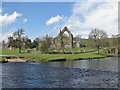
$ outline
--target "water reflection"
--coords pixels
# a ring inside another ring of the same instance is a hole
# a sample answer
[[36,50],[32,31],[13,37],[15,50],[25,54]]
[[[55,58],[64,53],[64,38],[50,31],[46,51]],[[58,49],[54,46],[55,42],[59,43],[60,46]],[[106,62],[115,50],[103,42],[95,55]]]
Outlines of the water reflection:
[[41,62],[41,64],[46,65],[54,65],[58,66],[73,67],[88,68],[92,69],[107,70],[117,71],[118,69],[118,57],[107,57],[109,58],[105,58],[90,60],[83,60],[69,61],[54,62]]

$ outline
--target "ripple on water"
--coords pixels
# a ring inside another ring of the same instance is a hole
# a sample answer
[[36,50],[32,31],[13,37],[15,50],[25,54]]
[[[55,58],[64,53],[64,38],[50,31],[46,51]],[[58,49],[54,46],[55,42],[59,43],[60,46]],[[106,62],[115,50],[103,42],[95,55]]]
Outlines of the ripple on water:
[[[62,88],[102,88],[106,87],[109,88],[116,88],[118,84],[118,76],[117,72],[109,71],[103,70],[105,71],[100,70],[96,70],[92,68],[87,68],[81,69],[81,67],[66,67],[63,64],[61,68],[60,65],[56,65],[52,66],[51,61],[50,64],[45,65],[47,64],[32,62],[33,63],[26,62],[28,63],[7,63],[2,65],[2,77],[3,81],[2,82],[3,88],[14,88],[12,87],[19,88],[55,88],[59,87]],[[107,60],[109,60],[108,58]],[[70,61],[69,63],[71,63]]]

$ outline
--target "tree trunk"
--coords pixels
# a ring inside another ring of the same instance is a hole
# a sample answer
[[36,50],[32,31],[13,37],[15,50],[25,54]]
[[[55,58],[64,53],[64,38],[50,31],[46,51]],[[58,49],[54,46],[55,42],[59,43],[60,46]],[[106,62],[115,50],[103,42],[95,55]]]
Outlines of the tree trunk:
[[62,50],[63,54],[65,54],[63,47]]
[[99,55],[99,46],[97,46],[97,52],[98,50],[97,55]]
[[19,53],[21,53],[21,46],[19,44]]

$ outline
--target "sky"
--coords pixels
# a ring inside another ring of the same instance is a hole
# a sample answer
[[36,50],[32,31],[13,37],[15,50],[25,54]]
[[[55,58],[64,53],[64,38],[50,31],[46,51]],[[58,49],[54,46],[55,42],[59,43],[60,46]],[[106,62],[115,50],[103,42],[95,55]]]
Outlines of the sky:
[[5,40],[7,41],[8,36],[12,36],[12,33],[17,30],[23,28],[25,31],[25,35],[29,38],[33,40],[37,37],[41,37],[46,35],[47,34],[50,36],[55,37],[57,36],[60,30],[61,28],[61,30],[66,26],[67,26],[69,30],[70,30],[74,37],[78,35],[82,35],[82,38],[88,38],[88,33],[89,35],[90,30],[96,28],[101,29],[107,32],[108,36],[111,37],[111,35],[116,35],[118,32],[118,3],[116,2],[90,2],[89,0],[85,2],[4,2],[2,3],[2,7],[0,10],[1,15],[0,16],[0,27],[2,27],[2,32],[0,35],[2,38],[0,41]]

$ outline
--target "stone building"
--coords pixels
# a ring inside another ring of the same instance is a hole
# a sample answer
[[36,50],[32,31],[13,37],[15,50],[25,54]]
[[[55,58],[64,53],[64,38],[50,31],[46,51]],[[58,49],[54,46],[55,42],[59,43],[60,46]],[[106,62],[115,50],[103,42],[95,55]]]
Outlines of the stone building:
[[78,36],[73,38],[73,45],[76,49],[77,48],[81,47],[81,36],[80,35]]
[[[62,30],[60,30],[60,32],[54,39],[53,37],[51,48],[63,48],[61,47],[67,48],[80,47],[80,38],[78,37],[73,38],[73,35],[67,27],[66,27]],[[68,35],[64,33],[67,32],[68,34]]]

